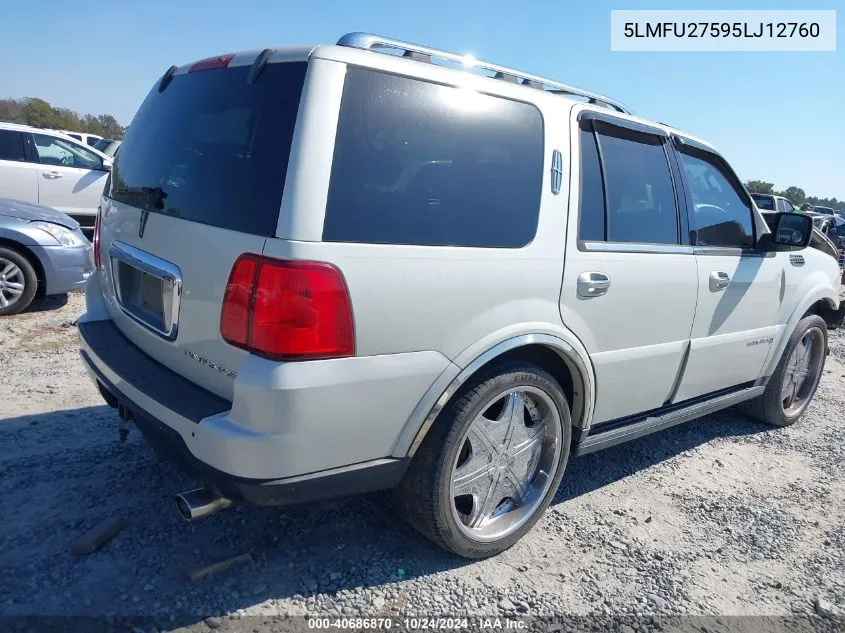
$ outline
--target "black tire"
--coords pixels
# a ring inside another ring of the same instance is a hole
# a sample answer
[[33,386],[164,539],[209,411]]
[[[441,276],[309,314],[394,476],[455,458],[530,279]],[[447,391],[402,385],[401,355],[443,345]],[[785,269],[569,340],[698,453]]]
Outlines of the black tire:
[[[571,418],[566,397],[556,380],[540,367],[528,363],[514,362],[495,367],[473,382],[469,389],[447,405],[438,417],[417,451],[397,492],[397,500],[401,513],[411,526],[445,550],[467,558],[483,558],[495,555],[509,548],[531,529],[547,508],[558,488],[568,460],[571,437]],[[547,394],[556,407],[561,426],[559,437],[561,445],[559,460],[551,481],[550,487],[528,520],[516,530],[498,540],[483,542],[469,538],[459,527],[452,508],[453,500],[450,491],[450,475],[467,428],[497,394],[521,386],[537,388]]]
[[[756,398],[739,405],[740,410],[750,417],[775,426],[783,427],[792,425],[803,416],[809,403],[814,395],[823,372],[827,352],[828,338],[826,324],[821,317],[811,314],[801,319],[794,330],[775,370],[768,382],[764,393]],[[821,364],[811,386],[806,404],[799,410],[788,415],[784,410],[781,392],[788,364],[794,350],[804,336],[813,328],[821,330],[823,337],[823,346]]]
[[[19,313],[28,308],[36,295],[38,283],[36,272],[31,263],[20,252],[4,246],[0,248],[0,260],[4,260],[15,265],[22,273],[24,286],[23,293],[12,302],[7,299],[9,305],[5,306],[0,305],[0,316],[5,316]],[[0,263],[0,275],[2,275],[4,266]],[[16,280],[15,283],[21,283]],[[4,283],[0,280],[0,284]]]

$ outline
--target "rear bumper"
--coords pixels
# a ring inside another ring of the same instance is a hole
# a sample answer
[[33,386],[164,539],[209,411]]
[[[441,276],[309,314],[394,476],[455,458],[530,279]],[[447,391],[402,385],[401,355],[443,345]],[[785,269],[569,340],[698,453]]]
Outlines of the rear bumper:
[[244,477],[218,468],[197,456],[188,442],[201,451],[213,443],[216,454],[237,458],[261,460],[270,451],[278,449],[279,438],[232,427],[226,416],[231,403],[201,388],[153,360],[125,338],[110,320],[94,321],[82,320],[78,323],[82,358],[109,405],[126,409],[148,442],[160,453],[219,494],[234,501],[258,505],[282,505],[361,493],[393,487],[399,483],[408,464],[406,459],[383,458],[291,477],[277,478]]

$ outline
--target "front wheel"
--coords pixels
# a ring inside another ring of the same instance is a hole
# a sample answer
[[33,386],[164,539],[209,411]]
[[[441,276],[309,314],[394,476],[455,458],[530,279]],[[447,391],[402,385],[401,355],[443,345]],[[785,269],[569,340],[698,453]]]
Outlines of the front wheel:
[[0,316],[16,314],[26,309],[31,303],[35,296],[37,288],[37,277],[34,268],[26,258],[15,250],[0,246]]
[[399,489],[399,503],[405,517],[414,528],[448,551],[470,558],[481,558],[497,554],[510,547],[531,529],[548,506],[557,489],[567,462],[571,432],[571,421],[566,398],[556,380],[543,369],[530,364],[518,363],[497,367],[444,409],[418,450]]
[[793,424],[804,414],[814,395],[822,375],[827,353],[827,329],[824,320],[816,315],[807,315],[799,322],[786,347],[775,371],[770,378],[765,391],[761,396],[740,405],[741,410],[750,416],[776,426],[788,426]]

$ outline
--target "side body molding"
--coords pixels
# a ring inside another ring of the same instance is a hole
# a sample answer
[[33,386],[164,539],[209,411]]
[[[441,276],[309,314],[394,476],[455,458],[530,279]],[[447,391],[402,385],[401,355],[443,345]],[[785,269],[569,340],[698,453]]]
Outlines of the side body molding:
[[483,352],[462,368],[453,363],[445,370],[424,395],[412,413],[394,448],[393,456],[413,456],[439,414],[459,388],[488,362],[511,350],[529,345],[541,345],[555,351],[566,364],[572,374],[574,391],[580,395],[579,401],[581,405],[573,408],[572,415],[573,424],[583,429],[588,429],[593,414],[595,394],[595,382],[591,364],[586,354],[565,340],[554,335],[537,333],[518,335],[501,342]]

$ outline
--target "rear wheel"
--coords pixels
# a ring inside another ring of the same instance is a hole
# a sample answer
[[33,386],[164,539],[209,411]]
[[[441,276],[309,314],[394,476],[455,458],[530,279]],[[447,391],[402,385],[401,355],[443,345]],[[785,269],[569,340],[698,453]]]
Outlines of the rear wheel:
[[399,502],[405,517],[413,527],[445,549],[464,557],[481,558],[497,554],[513,545],[534,525],[548,506],[557,489],[567,462],[571,434],[569,409],[563,392],[552,376],[537,366],[519,363],[499,367],[444,409],[417,452],[399,489]]
[[31,303],[36,294],[37,286],[37,277],[34,268],[26,258],[16,251],[6,247],[0,247],[0,316],[16,314],[26,309]]
[[815,393],[822,375],[827,352],[827,329],[824,320],[816,315],[807,315],[798,324],[790,339],[776,370],[770,378],[765,391],[761,396],[741,405],[741,410],[750,416],[776,426],[789,426],[798,420],[805,412]]

